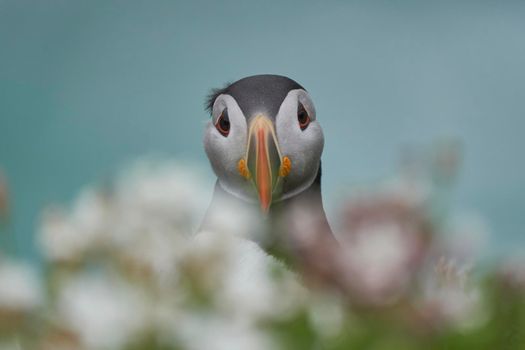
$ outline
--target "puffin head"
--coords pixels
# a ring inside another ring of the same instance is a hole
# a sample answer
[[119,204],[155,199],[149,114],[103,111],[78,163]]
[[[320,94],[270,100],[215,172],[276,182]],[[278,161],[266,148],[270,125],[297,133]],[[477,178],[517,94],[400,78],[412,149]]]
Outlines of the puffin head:
[[204,139],[205,150],[222,189],[228,193],[249,202],[259,202],[262,211],[267,212],[273,203],[295,196],[310,187],[318,174],[324,142],[323,132],[317,120],[314,105],[307,91],[295,81],[284,76],[272,75],[257,75],[241,79],[221,89],[213,90],[206,105],[212,119],[207,123]]

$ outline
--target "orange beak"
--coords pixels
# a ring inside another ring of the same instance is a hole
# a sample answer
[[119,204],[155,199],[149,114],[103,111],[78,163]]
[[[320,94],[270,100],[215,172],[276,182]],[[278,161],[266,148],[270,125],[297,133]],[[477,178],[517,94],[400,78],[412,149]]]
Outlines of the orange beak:
[[281,156],[275,132],[272,121],[265,116],[259,115],[252,120],[249,129],[248,146],[246,159],[249,172],[252,174],[252,179],[256,188],[262,211],[266,213],[269,209],[272,202],[273,197],[276,193],[279,183],[279,172],[281,165]]

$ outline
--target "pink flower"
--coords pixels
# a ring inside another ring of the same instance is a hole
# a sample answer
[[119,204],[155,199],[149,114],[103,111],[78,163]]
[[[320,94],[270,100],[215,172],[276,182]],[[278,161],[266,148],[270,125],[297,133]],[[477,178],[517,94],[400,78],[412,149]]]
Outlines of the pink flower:
[[402,295],[406,293],[425,255],[430,227],[427,223],[423,209],[412,201],[405,200],[403,196],[397,195],[383,195],[379,194],[357,199],[347,203],[343,213],[343,227],[340,237],[341,253],[337,260],[341,278],[344,286],[355,299],[359,303],[371,305],[382,305],[396,302]]

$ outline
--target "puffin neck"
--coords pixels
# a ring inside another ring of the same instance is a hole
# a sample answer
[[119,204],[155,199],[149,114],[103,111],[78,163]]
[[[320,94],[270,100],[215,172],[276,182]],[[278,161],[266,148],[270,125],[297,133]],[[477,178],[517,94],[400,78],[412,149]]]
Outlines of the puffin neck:
[[[298,239],[290,235],[291,225],[294,219],[294,207],[307,203],[304,209],[310,212],[318,217],[316,229],[326,237],[334,242],[336,242],[326,216],[323,205],[321,193],[321,165],[320,165],[315,179],[311,185],[303,191],[294,196],[282,201],[278,202],[271,206],[267,216],[263,221],[261,226],[253,226],[253,232],[247,232],[247,237],[255,242],[267,253],[283,262],[289,266],[293,266],[297,261],[299,252],[294,248],[293,240]],[[260,210],[258,203],[254,202],[250,203],[224,190],[217,180],[211,203],[204,217],[199,231],[203,231],[214,232],[214,226],[213,219],[216,215],[221,213],[225,208],[223,200],[232,201],[236,204],[244,206],[248,205],[253,206],[253,210]]]
[[[297,194],[289,198],[273,203],[269,210],[267,218],[269,222],[277,221],[281,221],[283,217],[287,215],[289,208],[296,204],[305,203],[311,204],[318,214],[322,216],[322,220],[326,222],[326,226],[329,231],[329,227],[324,210],[321,192],[321,163],[315,179],[309,187]],[[224,189],[217,179],[211,203],[204,216],[204,219],[198,231],[207,230],[214,230],[209,224],[209,218],[218,212],[220,213],[229,203],[236,205],[247,206],[253,207],[253,210],[260,210],[258,202],[254,201],[248,201],[237,196]]]

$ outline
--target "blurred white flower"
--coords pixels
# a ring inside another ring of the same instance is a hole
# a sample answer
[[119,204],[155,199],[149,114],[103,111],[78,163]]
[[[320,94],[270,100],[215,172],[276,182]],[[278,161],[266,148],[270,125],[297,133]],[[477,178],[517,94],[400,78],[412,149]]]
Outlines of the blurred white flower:
[[162,229],[160,228],[156,230],[150,227],[148,230],[143,232],[142,235],[136,235],[133,241],[129,241],[127,245],[120,245],[114,254],[121,258],[121,262],[131,269],[135,269],[144,277],[151,276],[158,286],[167,286],[172,284],[177,280],[178,272],[177,266],[184,247],[187,243],[187,239],[181,237],[173,230]]
[[379,305],[389,304],[397,301],[407,290],[417,270],[427,248],[427,231],[426,218],[420,202],[395,193],[381,192],[376,194],[361,197],[348,202],[343,213],[344,223],[340,237],[341,249],[338,260],[342,282],[357,301],[364,304]]
[[248,349],[253,350],[268,350],[277,349],[276,345],[271,337],[261,329],[220,315],[216,313],[204,313],[194,312],[185,316],[177,332],[182,343],[184,349],[191,350],[244,350]]
[[197,227],[205,206],[204,183],[194,168],[171,161],[159,161],[146,159],[136,162],[133,166],[126,168],[116,180],[113,187],[104,192],[91,189],[84,190],[76,201],[71,211],[49,210],[43,217],[40,229],[39,240],[46,256],[52,261],[82,261],[89,252],[107,249],[129,268],[150,274],[160,283],[172,283],[176,273],[176,261],[183,250],[187,240]]
[[86,235],[91,236],[91,240],[95,241],[102,238],[100,237],[107,234],[106,229],[108,221],[111,217],[111,205],[109,196],[105,193],[99,190],[91,188],[87,188],[82,191],[75,202],[70,217],[77,229]]
[[123,216],[127,214],[126,219],[136,215],[138,219],[146,219],[185,229],[190,233],[195,229],[197,224],[194,219],[201,215],[206,204],[206,200],[209,196],[205,191],[203,184],[204,182],[194,167],[184,166],[179,163],[166,161],[164,162],[146,159],[138,162],[120,175],[115,184],[115,204]]
[[263,318],[272,318],[283,317],[293,312],[304,301],[305,291],[295,275],[276,259],[266,253],[254,242],[225,233],[207,232],[201,232],[195,236],[188,248],[185,260],[186,265],[191,264],[201,283],[212,294],[218,310],[238,319],[242,319],[248,322],[256,322]]
[[57,209],[48,209],[43,218],[39,228],[39,242],[45,257],[53,261],[64,261],[78,258],[84,250],[86,242],[81,234],[73,225],[64,213]]
[[82,343],[89,349],[119,349],[135,339],[146,328],[149,321],[144,297],[137,288],[132,288],[116,278],[96,274],[94,275],[81,275],[73,278],[62,286],[58,300],[58,311],[64,327],[71,329],[80,337]]
[[369,303],[378,304],[387,304],[395,301],[406,289],[412,277],[412,273],[415,269],[414,262],[415,255],[420,247],[419,239],[414,232],[407,231],[394,222],[378,223],[354,232],[352,241],[343,241],[344,254],[341,261],[349,273],[344,276],[348,278],[346,282],[352,290],[357,291],[357,297]]
[[36,272],[26,263],[12,261],[5,259],[0,259],[0,310],[11,312],[27,312],[35,309],[42,303],[42,290]]
[[305,300],[306,292],[294,274],[281,263],[265,253],[257,244],[247,240],[237,239],[231,249],[227,273],[225,274],[223,288],[218,291],[218,303],[221,308],[229,308],[233,313],[242,318],[251,319],[255,321],[262,318],[272,318],[285,317],[294,312]]
[[259,242],[263,242],[267,237],[262,236],[263,230],[262,231],[263,223],[259,210],[251,206],[243,205],[237,201],[233,201],[228,198],[214,198],[218,203],[217,205],[221,210],[212,210],[206,217],[206,229],[212,228],[214,233],[226,234]]
[[454,260],[448,260],[442,257],[435,266],[433,273],[428,273],[424,275],[423,286],[423,298],[420,307],[435,324],[441,327],[451,327],[460,330],[468,330],[479,326],[485,322],[488,316],[487,311],[484,306],[480,289],[469,280],[470,268],[468,265],[458,266]]
[[104,194],[92,189],[85,189],[76,201],[71,213],[69,214],[57,208],[53,208],[44,213],[40,227],[39,238],[40,244],[46,257],[52,261],[74,261],[79,259],[86,253],[104,243],[106,233],[107,223],[111,214],[108,200]]
[[153,273],[160,283],[166,283],[172,281],[176,274],[177,261],[185,248],[186,242],[195,230],[204,211],[205,204],[204,183],[194,168],[173,162],[163,162],[148,160],[143,160],[128,169],[117,179],[112,197],[114,207],[111,221],[108,230],[110,234],[108,238],[116,252],[125,262]]

